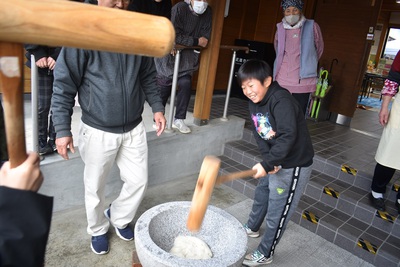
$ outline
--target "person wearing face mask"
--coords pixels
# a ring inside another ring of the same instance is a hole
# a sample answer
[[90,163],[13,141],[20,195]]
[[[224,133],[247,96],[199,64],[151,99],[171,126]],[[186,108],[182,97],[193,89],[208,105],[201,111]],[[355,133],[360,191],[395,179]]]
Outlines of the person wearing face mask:
[[143,13],[160,16],[163,16],[169,19],[171,18],[171,12],[172,4],[171,0],[133,0],[128,7],[128,10]]
[[[173,6],[171,12],[171,21],[174,26],[176,35],[174,43],[186,46],[195,46],[206,47],[210,38],[212,25],[212,12],[206,0],[185,0]],[[193,73],[199,68],[199,52],[191,49],[183,49],[181,53],[177,85],[176,102],[176,111],[174,121],[172,126],[177,129],[182,133],[190,133],[191,131],[184,121],[186,117],[187,110],[190,99],[192,86],[192,79]],[[170,54],[162,58],[155,58],[155,62],[157,71],[157,83],[160,89],[164,107],[171,93],[172,81],[174,70],[175,54],[173,50]]]
[[303,0],[282,0],[281,5],[283,9],[284,17],[281,22],[277,24],[277,29],[274,42],[276,56],[274,64],[273,77],[281,86],[289,90],[297,101],[299,102],[305,115],[306,113],[310,94],[316,90],[316,86],[318,73],[318,62],[323,52],[324,44],[322,34],[319,26],[315,21],[308,19],[302,14]]

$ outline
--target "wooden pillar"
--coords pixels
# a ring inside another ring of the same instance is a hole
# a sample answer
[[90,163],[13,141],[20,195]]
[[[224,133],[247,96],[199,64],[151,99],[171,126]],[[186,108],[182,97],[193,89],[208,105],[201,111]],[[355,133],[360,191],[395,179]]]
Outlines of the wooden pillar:
[[225,6],[226,0],[207,0],[212,10],[212,28],[211,37],[207,49],[202,50],[201,55],[197,84],[195,102],[193,115],[194,119],[193,123],[197,125],[203,125],[208,124],[210,114],[216,74],[223,27]]

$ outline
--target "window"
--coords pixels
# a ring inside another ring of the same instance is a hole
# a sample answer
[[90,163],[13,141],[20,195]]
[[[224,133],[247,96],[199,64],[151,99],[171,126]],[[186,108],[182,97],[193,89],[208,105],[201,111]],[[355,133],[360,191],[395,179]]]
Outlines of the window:
[[394,59],[397,53],[400,49],[400,28],[389,28],[389,32],[386,38],[382,55],[382,58],[393,59]]

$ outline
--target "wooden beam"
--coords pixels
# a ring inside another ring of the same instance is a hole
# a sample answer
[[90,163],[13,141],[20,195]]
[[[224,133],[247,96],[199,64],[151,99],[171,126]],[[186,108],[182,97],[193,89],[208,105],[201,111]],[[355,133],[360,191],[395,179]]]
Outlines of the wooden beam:
[[212,98],[213,94],[219,55],[224,18],[224,13],[226,0],[210,0],[208,1],[213,13],[212,31],[210,41],[206,49],[202,50],[201,55],[199,71],[197,83],[193,117],[194,117],[194,124],[199,125],[203,125],[208,124],[211,108]]

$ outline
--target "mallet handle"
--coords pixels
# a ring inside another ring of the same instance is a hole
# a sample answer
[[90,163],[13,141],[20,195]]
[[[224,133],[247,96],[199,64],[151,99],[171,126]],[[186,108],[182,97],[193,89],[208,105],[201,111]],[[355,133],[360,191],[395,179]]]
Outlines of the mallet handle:
[[251,169],[249,170],[243,171],[231,173],[229,174],[218,176],[216,180],[215,185],[217,185],[233,180],[242,178],[249,177],[253,176],[258,171]]
[[192,232],[196,232],[200,230],[207,208],[209,201],[211,197],[220,166],[220,159],[216,157],[212,156],[206,156],[203,161],[192,200],[191,209],[190,207],[187,223],[187,229]]
[[44,0],[11,0],[9,1],[0,1],[0,41],[38,44],[52,46],[59,46],[76,47],[87,49],[133,54],[139,54],[157,57],[161,57],[169,53],[172,49],[175,38],[175,32],[172,24],[166,17],[156,16],[75,2],[70,1]]
[[24,50],[21,44],[14,43],[0,42],[0,91],[3,95],[4,113],[5,124],[7,140],[7,146],[10,164],[12,168],[16,167],[23,163],[27,157],[25,139],[24,119],[23,100],[23,54]]

